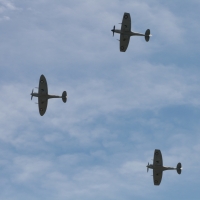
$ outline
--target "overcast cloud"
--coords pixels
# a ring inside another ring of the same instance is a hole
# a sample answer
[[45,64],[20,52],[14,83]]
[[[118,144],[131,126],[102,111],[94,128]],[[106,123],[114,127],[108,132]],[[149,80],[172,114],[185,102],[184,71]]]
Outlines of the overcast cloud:
[[[189,1],[170,1],[165,2],[157,0],[93,1],[88,0],[84,1],[72,0],[64,1],[42,0],[29,1],[25,0],[0,0],[0,105],[1,109],[0,116],[0,185],[1,189],[0,196],[1,200],[44,199],[74,200],[106,199],[110,200],[133,199],[199,199],[199,170],[200,138],[199,134],[200,104],[199,36],[200,32],[199,2],[195,0]],[[117,33],[113,38],[111,30],[114,25],[119,29],[124,11],[131,14],[133,31],[144,33],[147,28],[151,29],[152,37],[148,43],[141,37],[131,37],[127,53],[120,53]],[[49,93],[61,95],[65,89],[68,94],[68,100],[65,105],[60,99],[49,100],[47,111],[43,118],[39,115],[36,97],[31,101],[30,91],[38,85],[40,74],[45,74],[48,83]],[[180,176],[174,171],[168,171],[164,172],[161,185],[157,187],[153,186],[152,169],[147,175],[146,168],[147,163],[152,162],[153,154],[155,148],[161,149],[164,164],[168,166],[176,166],[178,162],[182,162],[183,171]]]

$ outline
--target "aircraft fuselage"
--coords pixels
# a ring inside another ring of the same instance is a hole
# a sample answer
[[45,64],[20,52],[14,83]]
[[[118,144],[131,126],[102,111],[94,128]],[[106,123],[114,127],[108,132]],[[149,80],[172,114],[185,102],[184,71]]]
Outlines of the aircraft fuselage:
[[43,94],[35,93],[30,94],[35,97],[44,97],[49,99],[52,98],[62,98],[62,96],[55,95]]
[[136,32],[128,31],[124,31],[117,29],[115,29],[114,32],[117,33],[130,36],[145,36],[145,34],[138,33]]
[[153,169],[157,169],[162,171],[169,170],[176,170],[176,168],[171,167],[167,167],[159,165],[155,165],[155,166],[151,164],[146,166],[148,167],[147,168]]

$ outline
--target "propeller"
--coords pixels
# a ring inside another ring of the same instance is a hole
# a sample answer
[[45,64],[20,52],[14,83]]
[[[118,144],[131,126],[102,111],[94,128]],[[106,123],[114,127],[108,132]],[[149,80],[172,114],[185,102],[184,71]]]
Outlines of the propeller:
[[33,97],[33,93],[34,89],[32,89],[31,97],[31,101]]
[[111,31],[113,32],[113,37],[114,35],[115,29],[115,25]]
[[149,167],[149,163],[148,161],[147,170],[147,174],[149,170],[148,165]]

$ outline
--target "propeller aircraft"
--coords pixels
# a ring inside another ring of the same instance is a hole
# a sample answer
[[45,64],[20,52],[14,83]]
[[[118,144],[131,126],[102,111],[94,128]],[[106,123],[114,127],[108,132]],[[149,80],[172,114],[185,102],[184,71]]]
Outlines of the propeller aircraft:
[[154,154],[153,164],[149,164],[148,162],[147,169],[147,173],[149,169],[153,169],[153,177],[154,185],[160,185],[162,179],[162,175],[163,171],[168,170],[176,170],[178,174],[181,174],[182,168],[182,167],[181,163],[178,163],[176,168],[172,167],[167,167],[163,166],[163,163],[161,151],[159,149],[155,149]]
[[121,29],[115,29],[115,25],[111,31],[113,32],[113,37],[115,32],[120,34],[120,50],[121,52],[125,52],[129,44],[130,37],[133,36],[144,36],[146,41],[148,42],[150,38],[150,36],[153,36],[151,35],[150,34],[150,29],[147,29],[145,33],[145,34],[138,33],[136,32],[132,32],[131,29],[131,17],[129,13],[124,13],[124,14],[121,25]]
[[43,116],[45,113],[47,108],[48,100],[48,99],[53,98],[62,98],[62,100],[65,104],[67,100],[67,92],[65,91],[63,91],[62,96],[53,95],[49,95],[48,92],[48,87],[46,79],[44,75],[41,75],[40,77],[39,84],[38,93],[34,93],[33,89],[30,95],[31,95],[31,101],[33,97],[38,97],[38,106],[40,115]]

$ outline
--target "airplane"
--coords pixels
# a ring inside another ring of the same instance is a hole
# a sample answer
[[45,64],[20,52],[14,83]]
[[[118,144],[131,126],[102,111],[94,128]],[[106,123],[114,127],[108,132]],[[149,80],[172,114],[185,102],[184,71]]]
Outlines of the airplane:
[[47,108],[48,100],[48,99],[53,98],[62,98],[62,100],[65,104],[67,100],[67,92],[65,91],[63,91],[62,96],[53,95],[49,95],[48,92],[48,87],[46,79],[44,75],[41,75],[40,77],[39,84],[38,93],[34,93],[32,89],[31,97],[31,101],[33,97],[38,97],[38,106],[40,115],[43,116],[45,113]]
[[136,32],[132,32],[131,29],[131,17],[129,13],[124,13],[124,14],[121,25],[121,30],[117,29],[115,29],[115,25],[111,31],[113,32],[113,37],[115,32],[120,34],[120,50],[121,52],[125,52],[129,44],[130,37],[133,36],[144,36],[147,43],[152,35],[150,35],[150,29],[147,29],[145,33],[145,34],[138,33]]
[[163,163],[161,151],[159,149],[155,149],[154,154],[153,164],[149,164],[148,162],[147,169],[147,173],[149,169],[153,169],[153,177],[154,185],[160,185],[162,178],[163,171],[168,170],[177,170],[177,173],[181,175],[182,167],[181,163],[178,163],[176,168],[171,167],[167,167],[163,166]]

